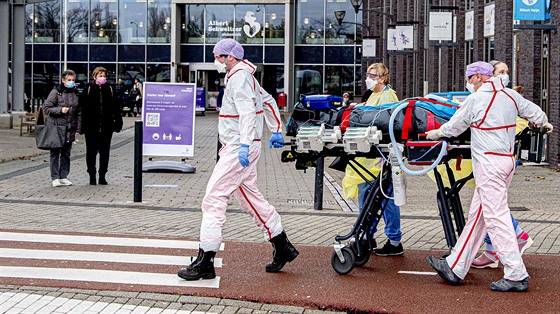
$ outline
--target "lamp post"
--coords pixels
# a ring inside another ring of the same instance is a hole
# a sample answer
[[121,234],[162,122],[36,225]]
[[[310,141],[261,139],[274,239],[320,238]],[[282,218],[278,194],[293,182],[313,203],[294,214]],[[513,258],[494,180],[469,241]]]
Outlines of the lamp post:
[[356,14],[358,14],[358,13],[363,2],[363,0],[351,0],[351,3],[354,9]]
[[132,24],[136,26],[135,32],[136,34],[135,38],[136,37],[138,37],[138,32],[140,25],[137,23],[133,21],[131,21],[130,24]]
[[339,27],[342,23],[345,17],[346,11],[339,10],[341,11],[334,11],[335,17],[339,25]]

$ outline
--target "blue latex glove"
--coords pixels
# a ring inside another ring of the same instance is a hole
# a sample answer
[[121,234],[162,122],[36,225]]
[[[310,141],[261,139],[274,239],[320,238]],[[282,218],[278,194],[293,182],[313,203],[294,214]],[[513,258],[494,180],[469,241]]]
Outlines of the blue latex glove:
[[281,132],[273,132],[271,137],[269,141],[269,146],[271,149],[274,145],[274,148],[279,148],[284,146],[284,140]]
[[238,158],[240,163],[243,168],[247,167],[250,163],[248,156],[249,152],[249,145],[244,144],[240,144],[240,149],[238,153]]

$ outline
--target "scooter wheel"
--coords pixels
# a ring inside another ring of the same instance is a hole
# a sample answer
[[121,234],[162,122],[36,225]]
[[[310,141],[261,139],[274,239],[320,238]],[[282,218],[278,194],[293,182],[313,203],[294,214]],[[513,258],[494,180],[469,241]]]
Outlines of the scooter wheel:
[[357,253],[356,244],[355,242],[352,246],[354,252],[355,260],[355,266],[362,266],[366,264],[369,260],[370,256],[370,253],[368,247],[367,241],[362,239],[360,242],[361,253],[360,257]]
[[349,273],[354,269],[355,258],[353,250],[347,247],[343,247],[341,251],[345,261],[341,262],[335,251],[334,251],[331,259],[331,263],[335,271],[339,274],[344,275]]

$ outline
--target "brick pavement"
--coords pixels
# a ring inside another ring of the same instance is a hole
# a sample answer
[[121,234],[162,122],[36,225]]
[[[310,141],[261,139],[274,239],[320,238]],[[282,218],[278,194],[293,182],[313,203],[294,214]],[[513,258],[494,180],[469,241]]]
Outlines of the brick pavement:
[[[215,163],[216,131],[217,116],[211,113],[204,116],[197,116],[195,147],[195,157],[188,162],[198,168],[194,174],[161,173],[144,173],[143,203],[132,203],[133,175],[133,118],[125,118],[125,130],[114,136],[107,186],[89,186],[85,166],[85,146],[81,135],[73,148],[71,172],[69,178],[75,184],[71,187],[51,188],[48,166],[48,155],[34,148],[34,139],[29,136],[19,137],[19,130],[0,130],[0,137],[0,228],[10,229],[127,234],[197,238],[201,215],[199,207],[206,183]],[[293,164],[280,164],[280,150],[271,150],[264,144],[259,167],[259,187],[265,196],[281,213],[283,222],[294,243],[324,246],[331,245],[336,234],[346,233],[355,221],[356,213],[343,212],[329,188],[324,188],[324,211],[313,211],[314,170],[297,171]],[[526,253],[560,254],[560,216],[557,211],[560,206],[560,173],[548,168],[523,166],[517,170],[510,192],[510,205],[522,226],[534,238],[535,243]],[[436,187],[427,177],[408,177],[408,204],[402,207],[403,246],[407,249],[424,249],[445,250],[446,246],[435,202]],[[226,241],[264,241],[260,231],[234,201],[230,203],[224,235]],[[7,293],[37,295],[36,290],[24,287],[1,287],[2,298]],[[467,187],[462,193],[463,208],[467,208],[472,191]],[[341,173],[327,169],[334,181],[340,183]],[[385,239],[380,231],[377,243],[383,243]],[[248,308],[246,312],[263,310]],[[76,299],[75,295],[67,299]]]

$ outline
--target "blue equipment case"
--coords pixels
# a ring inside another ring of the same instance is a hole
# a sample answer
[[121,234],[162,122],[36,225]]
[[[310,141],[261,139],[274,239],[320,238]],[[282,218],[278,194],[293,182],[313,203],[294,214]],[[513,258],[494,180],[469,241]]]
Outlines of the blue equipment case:
[[302,95],[301,98],[300,103],[302,103],[305,108],[313,110],[331,109],[335,109],[339,108],[342,104],[342,97],[333,95]]

